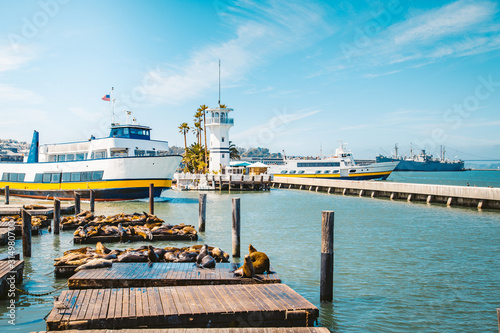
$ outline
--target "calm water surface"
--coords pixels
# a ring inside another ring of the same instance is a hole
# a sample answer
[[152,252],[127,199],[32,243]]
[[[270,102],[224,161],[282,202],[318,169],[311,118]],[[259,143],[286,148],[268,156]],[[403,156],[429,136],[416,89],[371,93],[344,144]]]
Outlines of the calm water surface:
[[[403,202],[396,202],[380,199],[349,197],[294,190],[273,190],[259,193],[207,193],[207,230],[197,243],[205,242],[231,252],[231,197],[241,197],[242,237],[242,253],[251,244],[268,254],[275,269],[280,275],[283,281],[320,308],[320,324],[335,332],[497,332],[496,308],[500,307],[500,213]],[[33,238],[33,257],[26,259],[23,288],[38,293],[50,291],[64,284],[67,279],[55,279],[52,273],[54,259],[73,247],[71,231],[63,231],[59,237],[48,233]],[[321,210],[335,210],[335,248],[334,303],[319,303],[320,245]],[[1,331],[25,332],[45,330],[44,318],[52,308],[53,296],[37,297],[19,295],[16,300],[16,326],[7,325],[7,301],[0,300]],[[156,203],[155,212],[168,223],[198,224],[198,192],[167,191],[164,201]],[[147,210],[147,202],[96,203],[96,213],[106,215]],[[190,242],[154,242],[155,246],[188,246]],[[146,243],[107,244],[111,248],[137,247]],[[22,252],[20,239],[16,243],[18,252]]]

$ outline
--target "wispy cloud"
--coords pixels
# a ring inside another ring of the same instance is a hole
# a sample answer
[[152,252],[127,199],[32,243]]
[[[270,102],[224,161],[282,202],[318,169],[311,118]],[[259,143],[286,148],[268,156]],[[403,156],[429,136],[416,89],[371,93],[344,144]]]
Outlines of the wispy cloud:
[[21,44],[17,45],[13,45],[3,44],[0,43],[0,73],[3,72],[20,68],[28,64],[32,60],[36,57],[34,48],[28,45]]
[[347,57],[344,51],[344,60],[352,61],[346,66],[345,62],[337,63],[339,59],[330,67],[330,71],[340,71],[349,70],[355,67],[370,67],[376,70],[381,67],[398,66],[398,70],[390,70],[384,69],[383,73],[365,74],[369,78],[396,73],[406,66],[411,68],[432,63],[448,57],[457,57],[474,55],[500,49],[500,27],[494,19],[498,9],[497,3],[489,1],[480,1],[460,0],[436,9],[415,13],[402,22],[398,22],[388,26],[377,35],[369,39],[367,43],[360,48],[352,44]]
[[19,88],[0,83],[0,100],[2,103],[9,102],[23,102],[23,104],[40,104],[44,102],[44,98],[36,93],[29,90]]
[[163,103],[176,104],[184,100],[198,96],[207,90],[217,88],[218,70],[218,58],[223,62],[221,76],[224,84],[233,84],[243,81],[253,68],[267,62],[271,58],[305,47],[332,33],[332,27],[325,21],[326,12],[325,8],[317,3],[293,2],[282,0],[275,0],[264,3],[246,0],[238,2],[221,14],[228,28],[233,29],[236,37],[232,39],[206,46],[200,50],[193,53],[185,63],[180,65],[164,64],[155,72],[147,73],[158,83],[153,87],[145,89],[145,93],[156,103]]

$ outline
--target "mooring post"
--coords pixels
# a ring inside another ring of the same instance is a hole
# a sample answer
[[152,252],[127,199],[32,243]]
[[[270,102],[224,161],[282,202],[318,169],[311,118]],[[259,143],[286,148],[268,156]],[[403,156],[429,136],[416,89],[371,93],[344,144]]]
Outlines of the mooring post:
[[233,198],[232,201],[232,253],[233,257],[240,257],[240,198]]
[[199,232],[203,232],[205,231],[206,213],[206,200],[207,194],[203,193],[199,195],[199,226],[198,230]]
[[322,232],[321,255],[321,267],[320,290],[320,300],[323,301],[331,302],[333,298],[333,279],[334,257],[333,251],[334,239],[334,211],[322,211]]
[[500,308],[497,308],[497,315],[498,325],[499,333],[500,333]]
[[90,195],[90,210],[93,214],[95,211],[95,191],[91,189],[90,192],[89,197]]
[[81,207],[80,205],[81,201],[81,195],[79,193],[75,192],[74,191],[75,205],[75,216],[80,213]]
[[7,184],[5,187],[5,204],[8,205],[9,205],[9,201],[10,201],[9,199],[10,195],[9,191],[10,193],[10,188]]
[[154,184],[150,184],[149,189],[149,210],[151,215],[154,215]]
[[23,255],[25,257],[31,257],[31,241],[32,231],[31,216],[23,207],[21,211],[22,212],[22,216],[23,224],[22,233]]
[[54,200],[54,228],[53,226],[54,234],[59,234],[60,232],[60,200],[56,198]]

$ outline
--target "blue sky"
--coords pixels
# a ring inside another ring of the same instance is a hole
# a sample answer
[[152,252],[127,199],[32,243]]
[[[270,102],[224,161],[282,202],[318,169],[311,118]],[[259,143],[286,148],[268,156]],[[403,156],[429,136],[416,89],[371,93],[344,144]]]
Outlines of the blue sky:
[[100,99],[115,86],[116,114],[124,119],[122,110],[132,110],[140,123],[153,127],[153,138],[169,141],[171,145],[183,145],[183,138],[176,127],[184,121],[192,123],[193,115],[201,103],[216,107],[218,96],[218,59],[222,62],[222,102],[234,109],[235,126],[231,129],[230,140],[242,147],[269,147],[273,152],[285,150],[288,155],[307,155],[330,154],[342,139],[358,158],[374,158],[377,153],[389,153],[396,142],[404,154],[412,146],[437,154],[441,145],[446,145],[449,157],[476,159],[500,157],[500,3],[496,1],[240,1],[78,1],[64,0],[14,1],[0,0],[0,137],[30,141],[33,129],[39,130],[42,143],[84,140],[91,135],[107,136],[111,115],[109,103]]

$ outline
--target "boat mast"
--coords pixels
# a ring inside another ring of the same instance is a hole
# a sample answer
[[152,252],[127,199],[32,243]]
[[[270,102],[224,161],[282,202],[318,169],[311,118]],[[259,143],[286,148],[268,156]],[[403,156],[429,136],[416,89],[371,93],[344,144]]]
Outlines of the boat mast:
[[398,147],[396,142],[395,147],[395,154],[394,158],[397,159],[398,157]]
[[115,117],[114,106],[114,102],[113,95],[114,87],[112,87],[110,95],[111,104],[112,118],[112,124],[116,123],[115,122]]
[[218,101],[219,109],[221,104],[220,102],[221,100],[220,94],[221,96],[221,62],[219,58],[219,96]]

